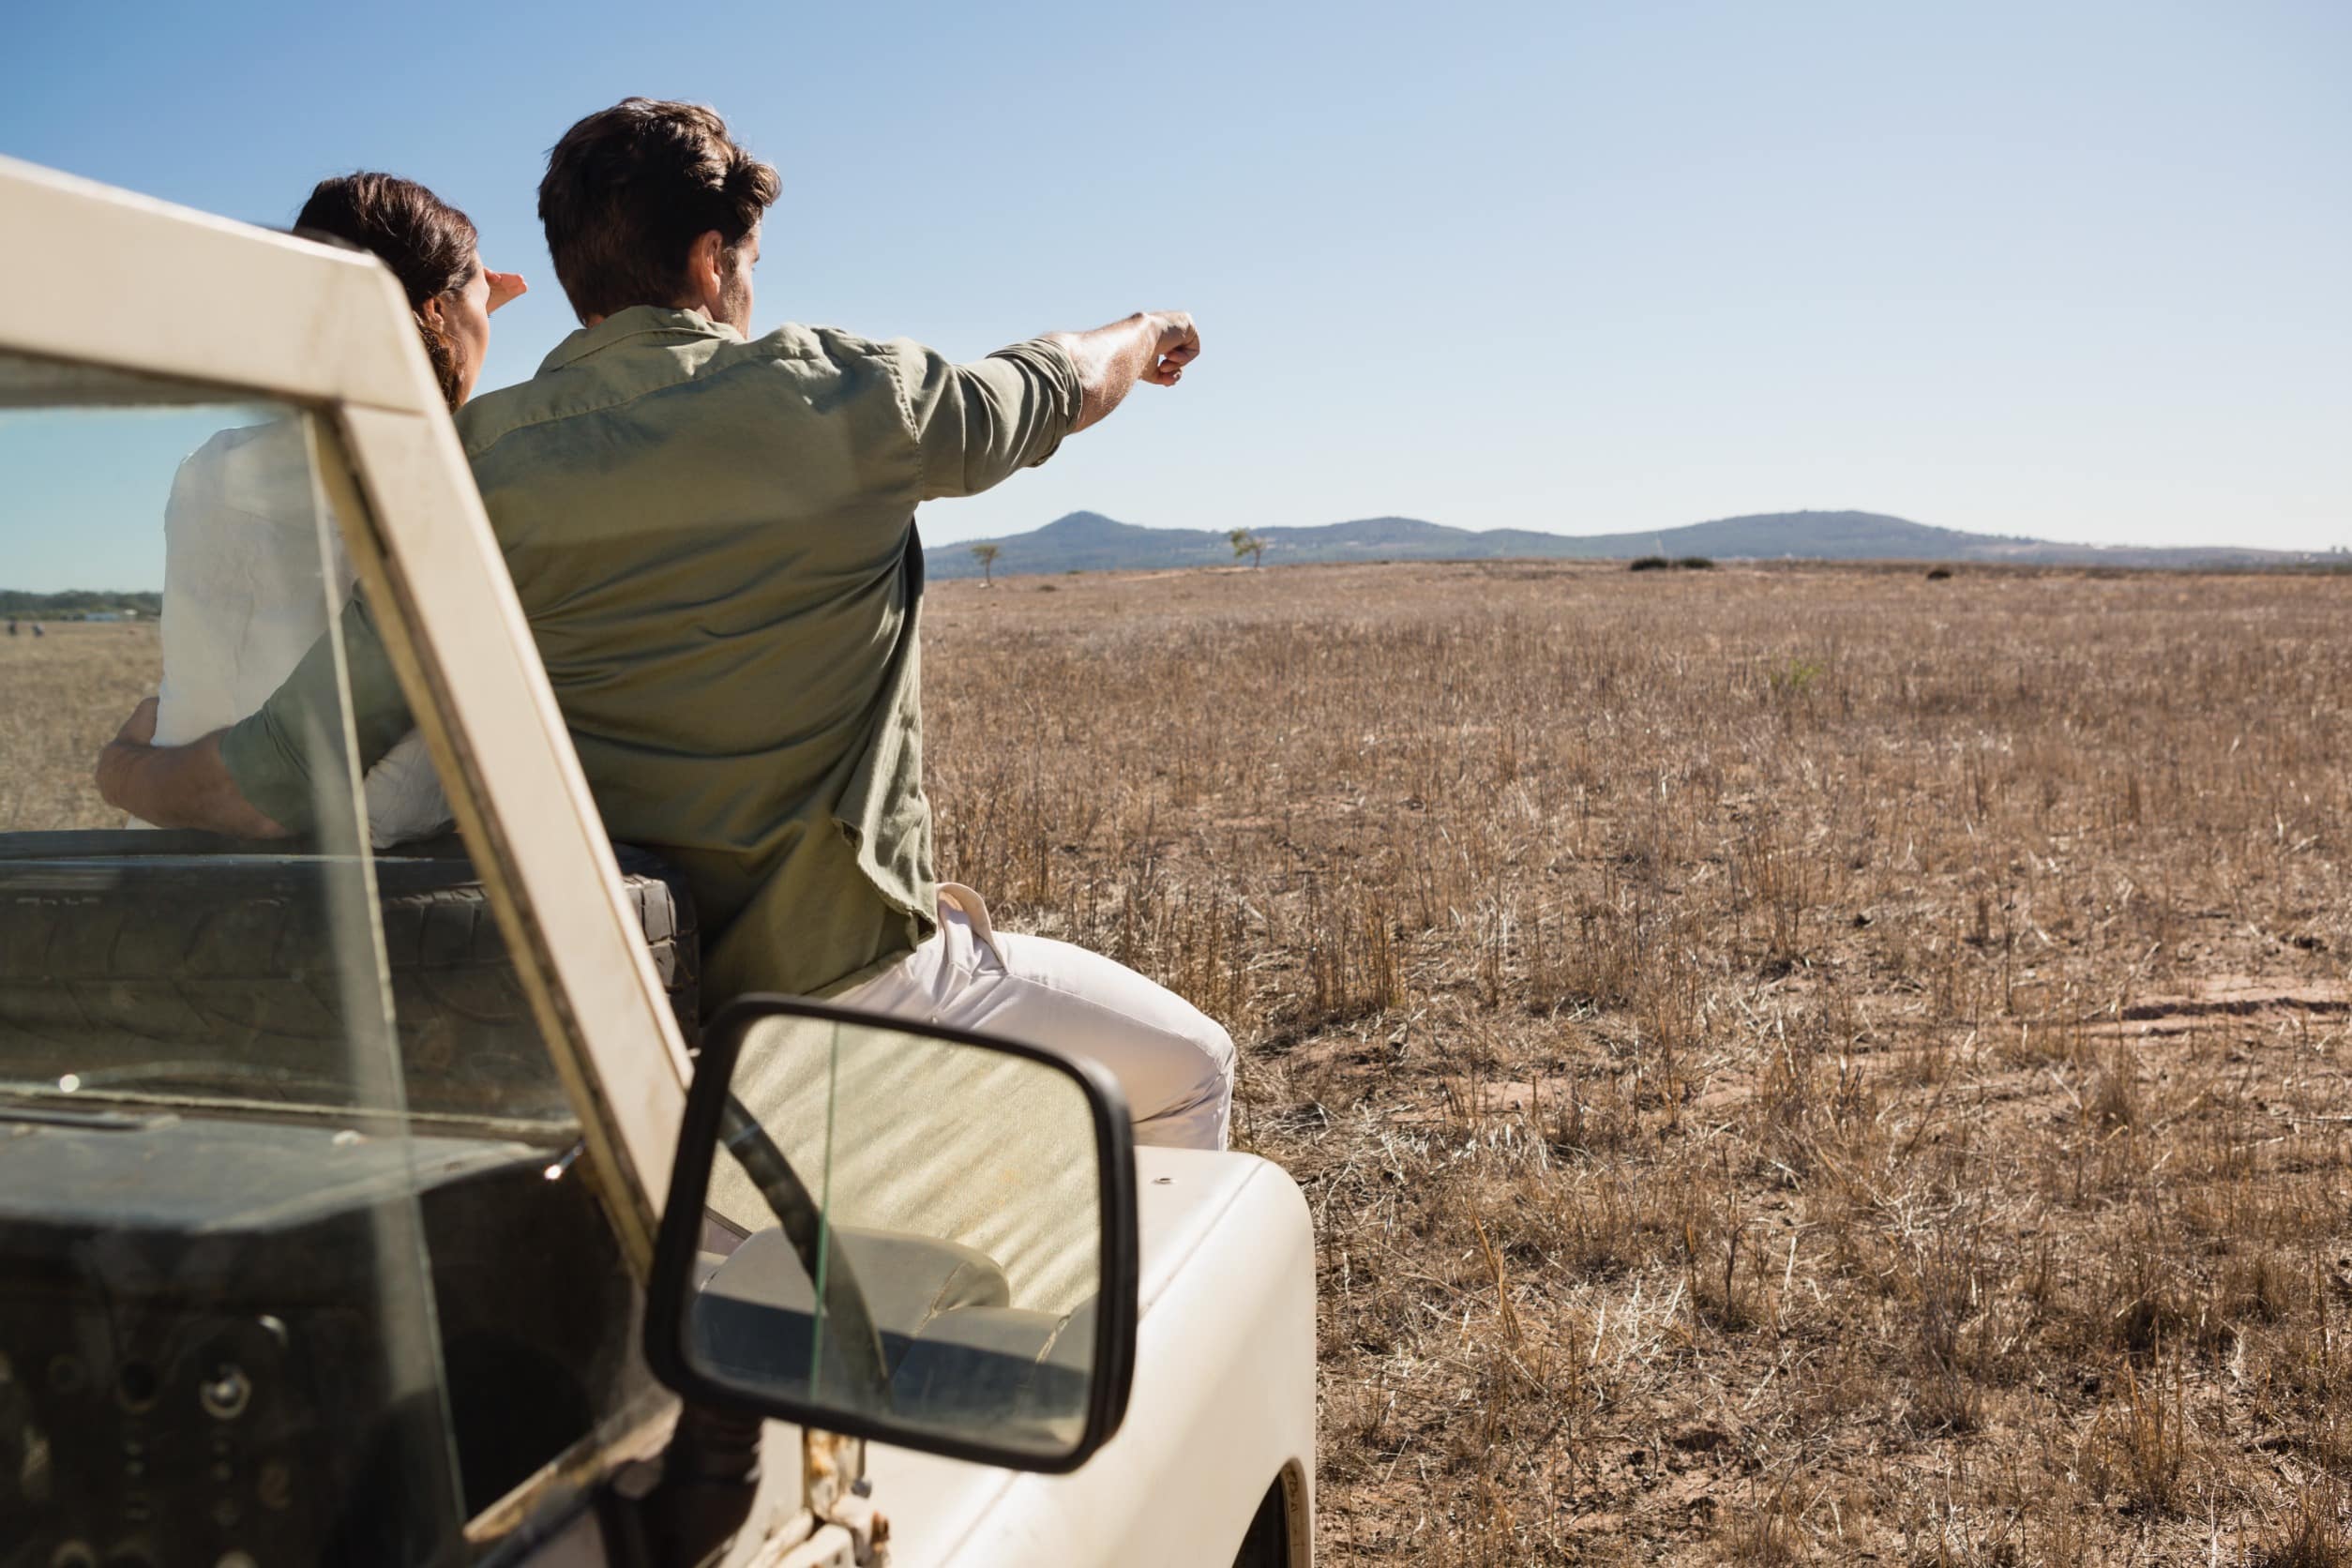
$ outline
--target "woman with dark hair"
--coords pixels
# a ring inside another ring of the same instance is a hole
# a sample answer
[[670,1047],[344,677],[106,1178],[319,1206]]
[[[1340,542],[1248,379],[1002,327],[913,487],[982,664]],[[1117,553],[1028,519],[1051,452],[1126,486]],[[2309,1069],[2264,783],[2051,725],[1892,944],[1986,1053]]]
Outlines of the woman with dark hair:
[[[166,566],[161,626],[163,668],[152,743],[165,746],[193,741],[238,721],[263,705],[351,596],[354,573],[338,539],[322,561],[308,480],[309,450],[298,420],[222,430],[180,465],[165,514]],[[321,181],[295,219],[297,234],[368,250],[384,263],[407,295],[429,362],[453,412],[471,395],[487,352],[490,313],[526,290],[520,276],[485,269],[472,220],[421,185],[388,174],[364,172]],[[412,731],[369,771],[365,781],[371,839],[380,847],[437,833],[449,823],[450,812],[418,735]]]
[[476,231],[469,219],[419,184],[384,173],[363,172],[321,181],[294,222],[296,234],[341,242],[375,254],[393,272],[406,294],[435,374],[453,411],[471,395],[488,343],[490,313],[527,290],[520,275],[489,271],[480,264]]

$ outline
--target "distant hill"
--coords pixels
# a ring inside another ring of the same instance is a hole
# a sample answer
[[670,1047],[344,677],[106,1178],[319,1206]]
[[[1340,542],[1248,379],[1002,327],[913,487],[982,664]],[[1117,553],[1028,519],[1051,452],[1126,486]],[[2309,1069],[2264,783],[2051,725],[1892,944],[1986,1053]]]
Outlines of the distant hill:
[[[1470,531],[1408,518],[1387,517],[1315,526],[1256,529],[1266,544],[1265,564],[1368,560],[1621,559],[1651,554],[1741,559],[1888,560],[2165,567],[2282,565],[2327,558],[2303,553],[2229,548],[2091,547],[1951,530],[1885,515],[1853,511],[1800,512],[1744,516],[1644,533],[1571,535],[1527,530]],[[927,550],[927,571],[937,579],[981,576],[972,545],[992,543],[1001,550],[993,570],[1000,575],[1192,567],[1235,564],[1226,530],[1144,529],[1091,512],[1075,512],[1033,531],[992,539],[942,544]]]

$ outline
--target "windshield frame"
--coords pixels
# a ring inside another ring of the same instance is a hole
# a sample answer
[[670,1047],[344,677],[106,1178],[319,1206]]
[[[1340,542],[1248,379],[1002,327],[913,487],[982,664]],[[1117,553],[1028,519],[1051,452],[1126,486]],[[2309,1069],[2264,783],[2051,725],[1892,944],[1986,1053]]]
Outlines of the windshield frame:
[[[581,1130],[604,1210],[641,1280],[649,1267],[687,1074],[685,1046],[622,898],[619,873],[400,286],[375,258],[204,215],[0,157],[0,198],[14,231],[39,243],[0,248],[0,350],[68,363],[108,367],[209,391],[264,396],[314,414],[322,480],[376,618]],[[105,309],[58,309],[68,297],[106,300]],[[226,301],[267,301],[266,315],[223,306]]]

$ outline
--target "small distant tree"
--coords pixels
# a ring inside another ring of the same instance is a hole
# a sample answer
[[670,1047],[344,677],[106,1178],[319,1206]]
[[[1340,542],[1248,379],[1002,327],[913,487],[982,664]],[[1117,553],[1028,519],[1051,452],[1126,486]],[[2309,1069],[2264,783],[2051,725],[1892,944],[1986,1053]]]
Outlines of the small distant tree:
[[1262,565],[1262,556],[1266,547],[1264,542],[1247,529],[1236,528],[1229,532],[1229,540],[1232,547],[1236,560],[1246,554],[1251,557],[1254,565]]
[[971,552],[982,565],[984,571],[984,586],[992,586],[992,565],[1001,553],[1001,547],[994,544],[984,543],[971,546]]

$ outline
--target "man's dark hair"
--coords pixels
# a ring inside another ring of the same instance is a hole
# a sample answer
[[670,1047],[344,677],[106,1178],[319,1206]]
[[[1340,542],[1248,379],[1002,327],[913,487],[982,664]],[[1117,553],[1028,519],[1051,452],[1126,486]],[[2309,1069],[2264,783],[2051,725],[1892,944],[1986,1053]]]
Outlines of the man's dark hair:
[[538,211],[559,280],[580,319],[610,315],[634,305],[671,305],[686,294],[685,264],[695,239],[716,230],[730,251],[740,246],[781,191],[777,173],[732,141],[720,115],[706,106],[633,98],[578,121],[554,146],[539,192]]
[[[370,252],[380,258],[399,280],[414,311],[430,300],[452,298],[469,283],[477,264],[478,235],[471,219],[418,183],[383,173],[364,171],[319,181],[294,221],[296,234],[339,241]],[[430,364],[445,398],[455,406],[461,391],[457,344],[419,314],[416,321]]]

